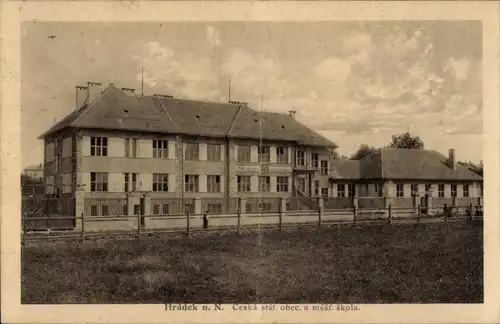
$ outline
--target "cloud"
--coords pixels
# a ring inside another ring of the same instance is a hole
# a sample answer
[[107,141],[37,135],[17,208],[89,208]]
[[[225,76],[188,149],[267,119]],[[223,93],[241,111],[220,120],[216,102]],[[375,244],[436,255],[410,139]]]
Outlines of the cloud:
[[[153,88],[160,88],[168,93],[176,96],[203,99],[218,99],[220,92],[218,81],[218,77],[213,68],[210,58],[200,58],[192,53],[182,54],[177,54],[169,47],[157,42],[140,42],[135,45],[135,52],[132,56],[136,63],[137,71],[136,78],[139,82],[143,76],[145,84]],[[142,77],[141,70],[144,66],[144,74]]]
[[220,32],[214,27],[210,25],[207,26],[206,34],[208,43],[215,47],[221,45]]
[[225,57],[222,67],[223,72],[231,78],[232,88],[236,96],[242,101],[255,101],[259,100],[262,90],[266,96],[275,100],[282,98],[291,91],[292,86],[288,78],[285,77],[280,63],[274,57],[255,56],[241,48],[237,47],[229,51]]
[[370,54],[372,49],[372,39],[370,35],[365,33],[356,33],[349,36],[343,41],[342,46],[343,51],[345,56],[350,58],[351,62],[356,63],[363,63],[367,62],[370,58]]
[[463,131],[476,132],[481,131],[481,82],[468,82],[472,78],[477,79],[481,74],[475,71],[477,62],[462,58],[439,58],[433,54],[437,51],[425,31],[419,29],[411,31],[395,28],[376,33],[368,32],[351,33],[341,41],[339,51],[311,60],[309,70],[299,73],[273,52],[262,53],[238,47],[229,47],[227,43],[222,44],[219,31],[212,26],[206,26],[207,41],[213,46],[218,46],[218,53],[221,66],[217,69],[209,56],[200,58],[190,53],[179,53],[158,42],[143,43],[141,60],[145,62],[145,80],[150,86],[166,88],[171,94],[206,99],[226,99],[227,77],[231,78],[232,100],[247,101],[254,109],[260,109],[261,90],[264,95],[264,109],[281,112],[293,109],[297,111],[297,118],[316,130],[327,132],[346,132],[350,134],[389,134],[398,131],[406,131],[408,125],[413,132],[447,134]]
[[465,58],[453,58],[453,57],[448,59],[444,68],[445,72],[450,72],[457,79],[461,81],[465,80],[468,78],[471,65],[471,63],[469,59]]
[[319,78],[326,81],[343,82],[349,75],[351,71],[351,64],[352,64],[349,60],[343,59],[336,57],[331,57],[326,59],[321,62],[314,68],[317,76]]

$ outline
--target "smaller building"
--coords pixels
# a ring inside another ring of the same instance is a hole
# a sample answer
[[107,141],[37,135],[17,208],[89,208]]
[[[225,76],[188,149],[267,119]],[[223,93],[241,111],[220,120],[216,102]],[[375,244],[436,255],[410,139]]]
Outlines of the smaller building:
[[36,165],[28,166],[28,167],[24,169],[23,174],[24,175],[32,180],[41,181],[44,179],[44,168],[42,164],[38,164],[40,165]]
[[360,208],[383,207],[389,203],[396,208],[409,208],[418,205],[425,207],[460,206],[465,206],[471,203],[477,205],[482,194],[482,188],[483,178],[466,166],[457,163],[454,149],[450,149],[447,157],[433,150],[384,148],[360,160],[338,160],[332,161],[332,175],[330,179],[330,197],[357,197]]

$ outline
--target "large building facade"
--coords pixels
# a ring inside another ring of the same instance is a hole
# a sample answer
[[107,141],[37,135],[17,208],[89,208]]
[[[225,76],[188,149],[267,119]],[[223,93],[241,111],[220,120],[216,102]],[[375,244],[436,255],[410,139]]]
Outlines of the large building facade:
[[[279,197],[299,199],[286,199],[287,203],[305,204],[312,209],[317,208],[315,197],[330,197],[325,203],[325,208],[387,208],[389,204],[395,207],[408,208],[423,206],[462,205],[468,203],[480,204],[482,177],[456,162],[454,150],[446,157],[435,151],[384,148],[360,160],[334,160],[332,154],[336,145],[297,121],[292,110],[286,114],[255,111],[242,102],[217,103],[174,98],[166,95],[136,96],[132,89],[118,88],[113,84],[102,91],[100,84],[90,83],[85,87],[77,87],[77,108],[71,113],[41,136],[45,141],[44,169],[46,195],[76,200],[73,215],[103,216],[108,215],[160,215],[181,214],[188,210],[197,214],[209,211],[219,213],[241,211],[275,211],[282,201]],[[183,201],[179,207],[174,201]],[[299,208],[288,204],[286,208]]]
[[[85,199],[120,199],[123,203],[123,210],[103,211],[90,204],[85,213],[93,215],[120,213],[131,214],[138,204],[139,199],[147,192],[149,199],[184,198],[285,197],[297,196],[306,197],[318,194],[319,187],[329,188],[331,151],[337,146],[295,120],[293,112],[282,114],[253,111],[247,104],[238,102],[214,103],[173,98],[165,95],[136,96],[128,89],[119,89],[112,84],[102,91],[99,84],[89,83],[87,87],[77,87],[77,109],[41,136],[45,141],[44,168],[46,194],[59,197],[79,197]],[[78,97],[83,98],[82,102],[78,103]]]

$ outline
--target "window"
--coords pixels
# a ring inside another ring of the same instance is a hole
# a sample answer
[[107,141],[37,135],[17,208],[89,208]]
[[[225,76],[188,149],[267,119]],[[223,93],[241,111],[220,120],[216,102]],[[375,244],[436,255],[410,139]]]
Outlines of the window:
[[287,176],[278,176],[277,179],[277,192],[288,192],[288,182],[289,180]]
[[272,204],[268,202],[260,202],[258,206],[260,212],[271,212],[272,210]]
[[418,195],[418,190],[419,192],[418,185],[419,184],[411,184],[411,192],[412,196],[414,196]]
[[321,188],[321,196],[324,197],[328,197],[329,192],[328,188]]
[[337,184],[337,197],[345,197],[345,185],[343,184]]
[[160,205],[158,204],[154,204],[153,207],[153,214],[155,215],[159,215],[160,211]]
[[101,216],[108,216],[109,214],[109,209],[108,205],[102,205],[101,208]]
[[304,166],[305,164],[305,152],[303,151],[297,151],[297,165],[300,166]]
[[194,204],[192,203],[187,203],[183,206],[185,207],[185,212],[190,214],[194,214],[195,208],[194,209]]
[[276,148],[277,156],[277,163],[280,164],[288,164],[288,148],[286,147],[278,147]]
[[98,216],[98,212],[97,205],[91,205],[90,217],[91,216]]
[[91,191],[94,192],[104,192],[108,191],[108,174],[106,173],[95,172],[91,172]]
[[237,158],[238,162],[250,162],[250,153],[251,149],[250,145],[238,145],[238,149]]
[[161,174],[155,173],[157,174],[153,174],[153,191],[156,192],[168,192],[168,174]]
[[138,177],[137,173],[126,173],[124,174],[125,192],[135,192],[137,189],[137,177]]
[[198,179],[199,179],[198,175],[185,175],[185,192],[198,192],[198,186],[199,184]]
[[124,204],[126,205],[123,205],[123,215],[127,216],[128,214],[128,204]]
[[375,192],[376,192],[378,197],[383,197],[384,195],[384,193],[383,184],[379,183],[376,183],[375,186]]
[[269,192],[270,190],[270,177],[268,176],[259,176],[259,191],[262,192]]
[[207,210],[205,210],[209,213],[222,213],[222,204],[220,203],[208,203],[207,206]]
[[135,158],[137,157],[137,139],[132,139],[132,157]]
[[250,176],[237,176],[237,186],[238,192],[250,192]]
[[124,152],[125,150],[125,157],[130,157],[130,139],[126,138],[125,141]]
[[314,182],[314,194],[315,196],[319,196],[319,190],[320,192],[319,185],[319,181],[317,180],[315,181]]
[[164,215],[168,215],[169,213],[169,205],[167,204],[163,204],[162,207],[162,214]]
[[430,193],[431,189],[431,185],[430,184],[426,184],[425,187],[425,191],[427,194]]
[[404,184],[396,184],[396,196],[399,197],[404,197]]
[[321,163],[321,174],[324,175],[328,175],[328,161],[324,160],[322,160]]
[[129,138],[125,139],[125,157],[130,158],[128,157],[136,158],[137,156],[137,139],[127,139]]
[[220,175],[208,175],[207,178],[207,192],[220,192],[221,190],[221,180]]
[[59,154],[56,155],[55,164],[55,171],[56,173],[60,172],[61,164],[61,155]]
[[270,147],[268,146],[259,146],[258,149],[258,156],[259,162],[270,162]]
[[153,151],[153,158],[164,159],[168,159],[168,140],[154,140],[152,141]]
[[451,197],[457,197],[457,186],[456,184],[452,184],[451,187]]
[[207,160],[210,161],[221,161],[221,145],[217,144],[207,144]]
[[312,153],[311,156],[312,163],[312,167],[317,167],[315,168],[319,167],[319,154],[317,153]]
[[469,186],[468,184],[464,184],[463,187],[463,197],[469,197]]
[[107,153],[108,141],[107,137],[91,137],[90,144],[90,155],[93,156],[107,156]]
[[445,184],[439,184],[438,187],[438,197],[443,197],[445,196],[444,185]]
[[199,147],[198,143],[185,143],[185,160],[198,160],[199,158]]
[[349,184],[347,185],[348,191],[348,197],[354,197],[355,193],[355,188],[354,184]]

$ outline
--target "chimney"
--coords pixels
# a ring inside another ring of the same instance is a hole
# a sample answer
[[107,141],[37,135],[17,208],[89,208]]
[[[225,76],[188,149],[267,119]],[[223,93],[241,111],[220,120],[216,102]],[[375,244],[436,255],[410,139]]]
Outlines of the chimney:
[[454,171],[456,167],[456,166],[455,149],[449,149],[449,156],[448,161],[450,166]]
[[136,89],[130,88],[121,88],[122,91],[126,93],[134,94],[135,90]]
[[153,94],[153,96],[158,97],[167,98],[171,99],[174,97],[170,95],[157,94]]
[[228,103],[230,104],[239,105],[248,106],[248,103],[247,102],[243,102],[239,101],[229,100]]
[[77,110],[83,106],[86,102],[88,93],[88,87],[82,86],[76,86],[76,105],[75,109]]
[[290,110],[289,112],[289,116],[293,118],[295,118],[295,115],[296,111],[294,110]]
[[88,88],[88,103],[90,104],[96,100],[98,98],[102,91],[102,83],[94,82],[87,82]]

